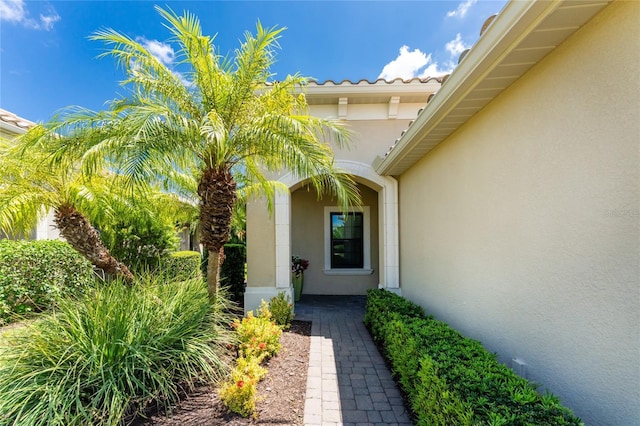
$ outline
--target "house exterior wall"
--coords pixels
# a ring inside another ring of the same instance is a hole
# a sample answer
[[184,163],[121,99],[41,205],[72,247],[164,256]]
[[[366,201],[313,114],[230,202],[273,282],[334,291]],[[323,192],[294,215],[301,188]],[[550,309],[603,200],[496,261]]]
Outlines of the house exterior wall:
[[324,197],[318,201],[317,193],[313,189],[302,187],[292,193],[291,212],[292,216],[291,220],[292,254],[310,260],[310,267],[304,274],[304,283],[303,294],[342,295],[364,295],[368,289],[377,288],[379,280],[378,210],[378,192],[359,184],[363,206],[369,206],[368,212],[370,216],[370,232],[371,266],[374,272],[369,275],[327,275],[323,272],[325,261],[324,233],[325,207],[331,207],[336,205],[335,199]]
[[[363,294],[368,289],[379,285],[398,291],[397,196],[397,182],[392,178],[377,175],[371,165],[376,156],[387,149],[416,116],[419,109],[425,103],[399,102],[396,118],[390,117],[389,96],[377,94],[378,103],[361,103],[361,98],[341,110],[336,97],[334,104],[310,104],[309,114],[319,117],[336,119],[342,113],[341,120],[351,133],[351,142],[348,148],[334,148],[336,164],[346,170],[345,163],[350,167],[347,171],[353,174],[364,189],[366,205],[370,206],[371,218],[371,240],[376,245],[370,248],[373,274],[345,276],[325,275],[323,271],[324,257],[322,250],[324,226],[322,220],[325,205],[334,206],[336,201],[318,202],[316,195],[302,196],[301,183],[289,174],[270,177],[286,183],[295,196],[276,198],[276,211],[269,213],[264,199],[252,199],[247,202],[247,285],[244,302],[245,312],[259,306],[261,299],[267,300],[282,291],[292,294],[289,279],[290,255],[309,256],[312,265],[305,275],[305,294]],[[300,217],[298,211],[314,210],[316,228],[311,232],[300,233],[296,229]],[[440,85],[433,82],[412,87],[413,95],[423,96],[426,103],[426,97]],[[358,98],[362,85],[348,99]],[[322,86],[320,91],[333,90],[332,86]],[[312,254],[305,253],[309,245],[314,246]],[[370,83],[364,83],[364,92],[371,88]],[[359,86],[350,83],[346,86]],[[383,89],[388,87],[385,82]]]
[[525,362],[524,376],[553,392],[589,425],[640,425],[640,278],[639,186],[640,180],[639,33],[640,2],[613,2],[439,146],[399,177],[400,227],[400,266],[402,294],[469,336],[479,340],[509,366],[514,358]]
[[[387,150],[389,146],[408,126],[410,120],[350,120],[345,123],[346,127],[351,133],[351,142],[348,148],[340,149],[334,146],[335,158],[339,160],[347,160],[360,162],[368,165],[372,164],[376,156]],[[321,112],[311,108],[310,113],[313,115]]]

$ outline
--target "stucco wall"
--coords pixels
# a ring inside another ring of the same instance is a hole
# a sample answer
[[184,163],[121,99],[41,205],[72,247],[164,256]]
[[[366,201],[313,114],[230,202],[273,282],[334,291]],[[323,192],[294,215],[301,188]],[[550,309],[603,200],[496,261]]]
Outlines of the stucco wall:
[[[334,149],[336,159],[356,161],[366,164],[372,164],[375,157],[385,152],[395,139],[399,138],[402,131],[407,128],[410,120],[406,119],[350,119],[342,122],[351,133],[351,142],[348,149]],[[335,110],[316,106],[310,108],[310,114],[324,118],[335,118],[337,115]],[[415,119],[418,110],[425,105],[409,104],[403,108],[410,109],[412,119]],[[378,105],[359,105],[363,108],[374,110],[377,108],[388,108],[385,103]]]
[[292,242],[292,254],[300,256],[310,261],[310,267],[305,273],[303,294],[356,295],[365,294],[368,289],[377,287],[379,282],[378,225],[378,192],[359,184],[363,206],[370,206],[371,264],[374,271],[371,275],[340,276],[342,275],[325,275],[323,271],[325,261],[324,248],[324,206],[335,206],[336,202],[329,197],[318,200],[314,190],[303,187],[293,192],[291,206],[292,214],[291,218],[292,230],[291,234]]
[[273,216],[269,211],[265,199],[250,199],[247,204],[247,287],[275,287],[275,232]]
[[640,173],[639,42],[640,2],[614,2],[432,152],[400,177],[400,248],[402,294],[426,307],[427,311],[481,342],[508,364],[516,357],[526,362],[525,376],[554,392],[589,425],[640,425],[640,232]]

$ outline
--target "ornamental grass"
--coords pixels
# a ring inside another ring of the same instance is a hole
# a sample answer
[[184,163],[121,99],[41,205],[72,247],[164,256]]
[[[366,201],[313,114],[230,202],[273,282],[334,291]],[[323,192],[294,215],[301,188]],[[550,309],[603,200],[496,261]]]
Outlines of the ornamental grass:
[[79,300],[64,299],[54,313],[48,314],[4,337],[0,344],[0,405],[0,424],[59,425],[116,425],[130,419],[152,403],[168,406],[177,400],[181,391],[190,389],[198,381],[216,382],[227,370],[224,354],[226,345],[232,343],[233,337],[228,330],[229,323],[224,298],[218,297],[217,306],[211,306],[203,280],[194,280],[165,284],[150,278],[129,287],[116,282],[104,285]]

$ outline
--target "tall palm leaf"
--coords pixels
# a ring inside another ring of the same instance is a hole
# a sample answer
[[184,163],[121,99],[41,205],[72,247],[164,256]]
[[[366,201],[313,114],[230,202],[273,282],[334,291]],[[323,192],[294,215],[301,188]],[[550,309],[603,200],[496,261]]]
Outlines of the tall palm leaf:
[[[211,37],[203,35],[197,18],[186,11],[180,16],[172,11],[156,7],[179,47],[178,56],[182,74],[170,69],[134,39],[111,29],[97,31],[92,38],[104,42],[107,48],[104,56],[112,56],[128,76],[122,84],[130,89],[129,96],[113,102],[107,111],[70,110],[59,120],[50,124],[50,131],[68,135],[66,142],[58,144],[55,154],[58,160],[70,155],[81,155],[84,167],[89,170],[105,156],[118,165],[118,172],[128,176],[132,184],[154,178],[158,171],[169,169],[186,170],[195,164],[200,211],[201,242],[212,254],[220,251],[229,238],[233,208],[237,200],[234,172],[240,171],[248,181],[260,184],[268,195],[274,191],[265,174],[287,170],[308,181],[320,192],[336,195],[343,208],[360,203],[355,181],[335,167],[331,144],[342,148],[348,144],[348,133],[339,122],[309,116],[305,97],[300,91],[308,81],[299,75],[287,76],[283,81],[269,82],[282,28],[265,28],[258,22],[255,35],[248,33],[231,60],[224,59],[216,50]],[[209,255],[207,280],[210,295],[213,300],[218,291],[220,255]]]

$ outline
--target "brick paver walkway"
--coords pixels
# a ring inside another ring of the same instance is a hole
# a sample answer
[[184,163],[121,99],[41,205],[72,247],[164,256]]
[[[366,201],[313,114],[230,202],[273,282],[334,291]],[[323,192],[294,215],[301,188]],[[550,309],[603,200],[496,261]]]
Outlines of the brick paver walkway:
[[303,296],[301,301],[296,304],[296,319],[312,321],[312,332],[304,417],[304,425],[412,425],[400,394],[391,375],[363,323],[365,302],[365,296]]

